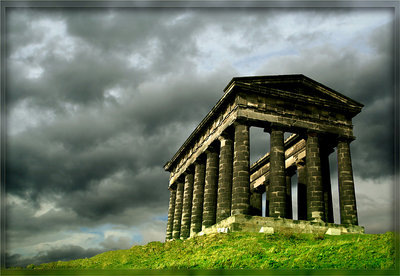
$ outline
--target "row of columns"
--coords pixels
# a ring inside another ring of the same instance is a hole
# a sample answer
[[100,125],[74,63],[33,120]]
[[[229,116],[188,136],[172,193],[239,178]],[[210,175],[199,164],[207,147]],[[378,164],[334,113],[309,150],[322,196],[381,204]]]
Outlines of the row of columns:
[[[211,146],[206,150],[205,155],[200,157],[184,174],[184,182],[180,178],[170,191],[170,199],[167,229],[167,240],[172,239],[186,238],[232,215],[241,214],[261,214],[262,194],[250,190],[250,166],[249,125],[236,121],[234,125],[234,133],[233,140],[228,133],[223,133],[219,138],[220,143],[219,147]],[[315,133],[308,133],[306,139],[306,162],[297,162],[298,184],[298,219],[333,222],[332,202],[329,172],[329,152],[320,146],[319,136]],[[291,193],[291,175],[285,167],[284,130],[278,127],[273,127],[269,130],[271,143],[270,150],[270,182],[267,190],[268,216],[282,218],[292,218]],[[358,224],[349,143],[345,140],[339,140],[337,145],[338,161],[340,211],[342,224]]]

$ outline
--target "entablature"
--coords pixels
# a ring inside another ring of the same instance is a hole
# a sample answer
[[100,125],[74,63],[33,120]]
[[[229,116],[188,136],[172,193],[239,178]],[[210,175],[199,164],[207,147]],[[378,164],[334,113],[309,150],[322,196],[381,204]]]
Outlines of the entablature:
[[215,140],[229,127],[237,120],[242,120],[250,126],[256,126],[267,127],[271,124],[282,127],[293,133],[305,133],[309,131],[331,135],[348,139],[354,139],[353,134],[352,118],[361,111],[362,105],[353,100],[302,75],[286,75],[282,76],[248,77],[234,78],[225,89],[225,93],[217,103],[195,129],[176,153],[171,160],[164,165],[164,169],[170,172],[170,186]]

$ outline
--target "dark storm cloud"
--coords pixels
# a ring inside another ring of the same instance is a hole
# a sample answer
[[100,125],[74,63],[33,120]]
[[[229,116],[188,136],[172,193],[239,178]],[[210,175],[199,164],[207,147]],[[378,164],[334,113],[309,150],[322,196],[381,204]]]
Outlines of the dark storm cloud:
[[67,246],[62,246],[62,247],[40,252],[35,256],[31,258],[24,257],[19,254],[6,255],[6,262],[8,267],[25,267],[31,264],[38,264],[51,262],[62,261],[66,261],[83,258],[89,258],[96,255],[112,249],[98,248],[91,248],[85,249],[80,246],[74,245],[69,245]]
[[40,79],[26,80],[26,74],[24,68],[27,64],[12,63],[10,67],[9,88],[8,99],[11,105],[26,98],[29,99],[31,104],[40,107],[58,110],[62,111],[66,103],[82,105],[87,105],[104,101],[104,92],[108,89],[116,85],[121,85],[130,78],[135,76],[137,72],[128,69],[126,60],[121,57],[107,56],[102,57],[95,50],[87,49],[77,50],[73,60],[65,60],[65,58],[52,56],[50,52],[45,60],[39,64],[44,71],[43,75]]
[[[161,167],[174,153],[199,121],[215,103],[223,90],[215,91],[215,83],[227,82],[217,74],[211,78],[201,78],[195,82],[185,82],[171,81],[150,87],[143,94],[124,107],[98,113],[92,116],[85,113],[57,120],[53,124],[36,127],[14,136],[9,140],[8,157],[8,192],[22,196],[27,196],[36,201],[62,194],[64,200],[57,200],[59,206],[73,209],[78,215],[94,219],[111,214],[117,214],[128,208],[161,204],[166,206],[168,198],[165,187],[168,175]],[[111,189],[106,192],[98,190],[100,183],[111,178],[109,185],[115,185],[112,181],[123,185],[118,189]],[[121,178],[113,179],[115,173],[122,173]],[[186,91],[191,91],[190,95],[180,94]],[[152,91],[160,91],[156,94],[148,95]]]

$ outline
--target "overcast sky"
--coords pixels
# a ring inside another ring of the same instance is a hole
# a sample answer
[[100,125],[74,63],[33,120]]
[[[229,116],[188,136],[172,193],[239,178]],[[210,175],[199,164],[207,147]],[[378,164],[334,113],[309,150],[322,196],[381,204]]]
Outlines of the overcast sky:
[[[159,9],[27,9],[17,8],[7,12],[7,179],[7,243],[8,265],[21,265],[86,257],[108,250],[128,248],[132,245],[164,240],[169,196],[168,186],[169,174],[162,168],[222,95],[223,89],[233,77],[241,76],[301,73],[365,105],[361,113],[353,120],[356,139],[351,145],[359,218],[367,233],[382,233],[392,230],[393,176],[393,15],[389,9]],[[259,129],[251,128],[251,158],[253,162],[267,151],[268,135]],[[330,157],[333,186],[337,185],[336,157],[334,152]],[[335,218],[338,223],[338,208],[335,202]],[[335,200],[338,188],[333,187]]]

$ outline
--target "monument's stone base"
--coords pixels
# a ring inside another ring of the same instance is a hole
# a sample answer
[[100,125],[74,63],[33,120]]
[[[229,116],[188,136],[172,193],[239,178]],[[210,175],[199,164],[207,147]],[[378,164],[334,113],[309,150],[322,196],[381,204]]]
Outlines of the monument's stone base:
[[364,227],[360,226],[329,223],[298,220],[268,217],[253,216],[247,215],[235,215],[229,217],[214,225],[204,229],[200,232],[190,236],[195,236],[200,235],[216,233],[241,232],[262,232],[268,234],[283,232],[284,233],[309,233],[333,235],[350,234],[360,234],[364,233]]

